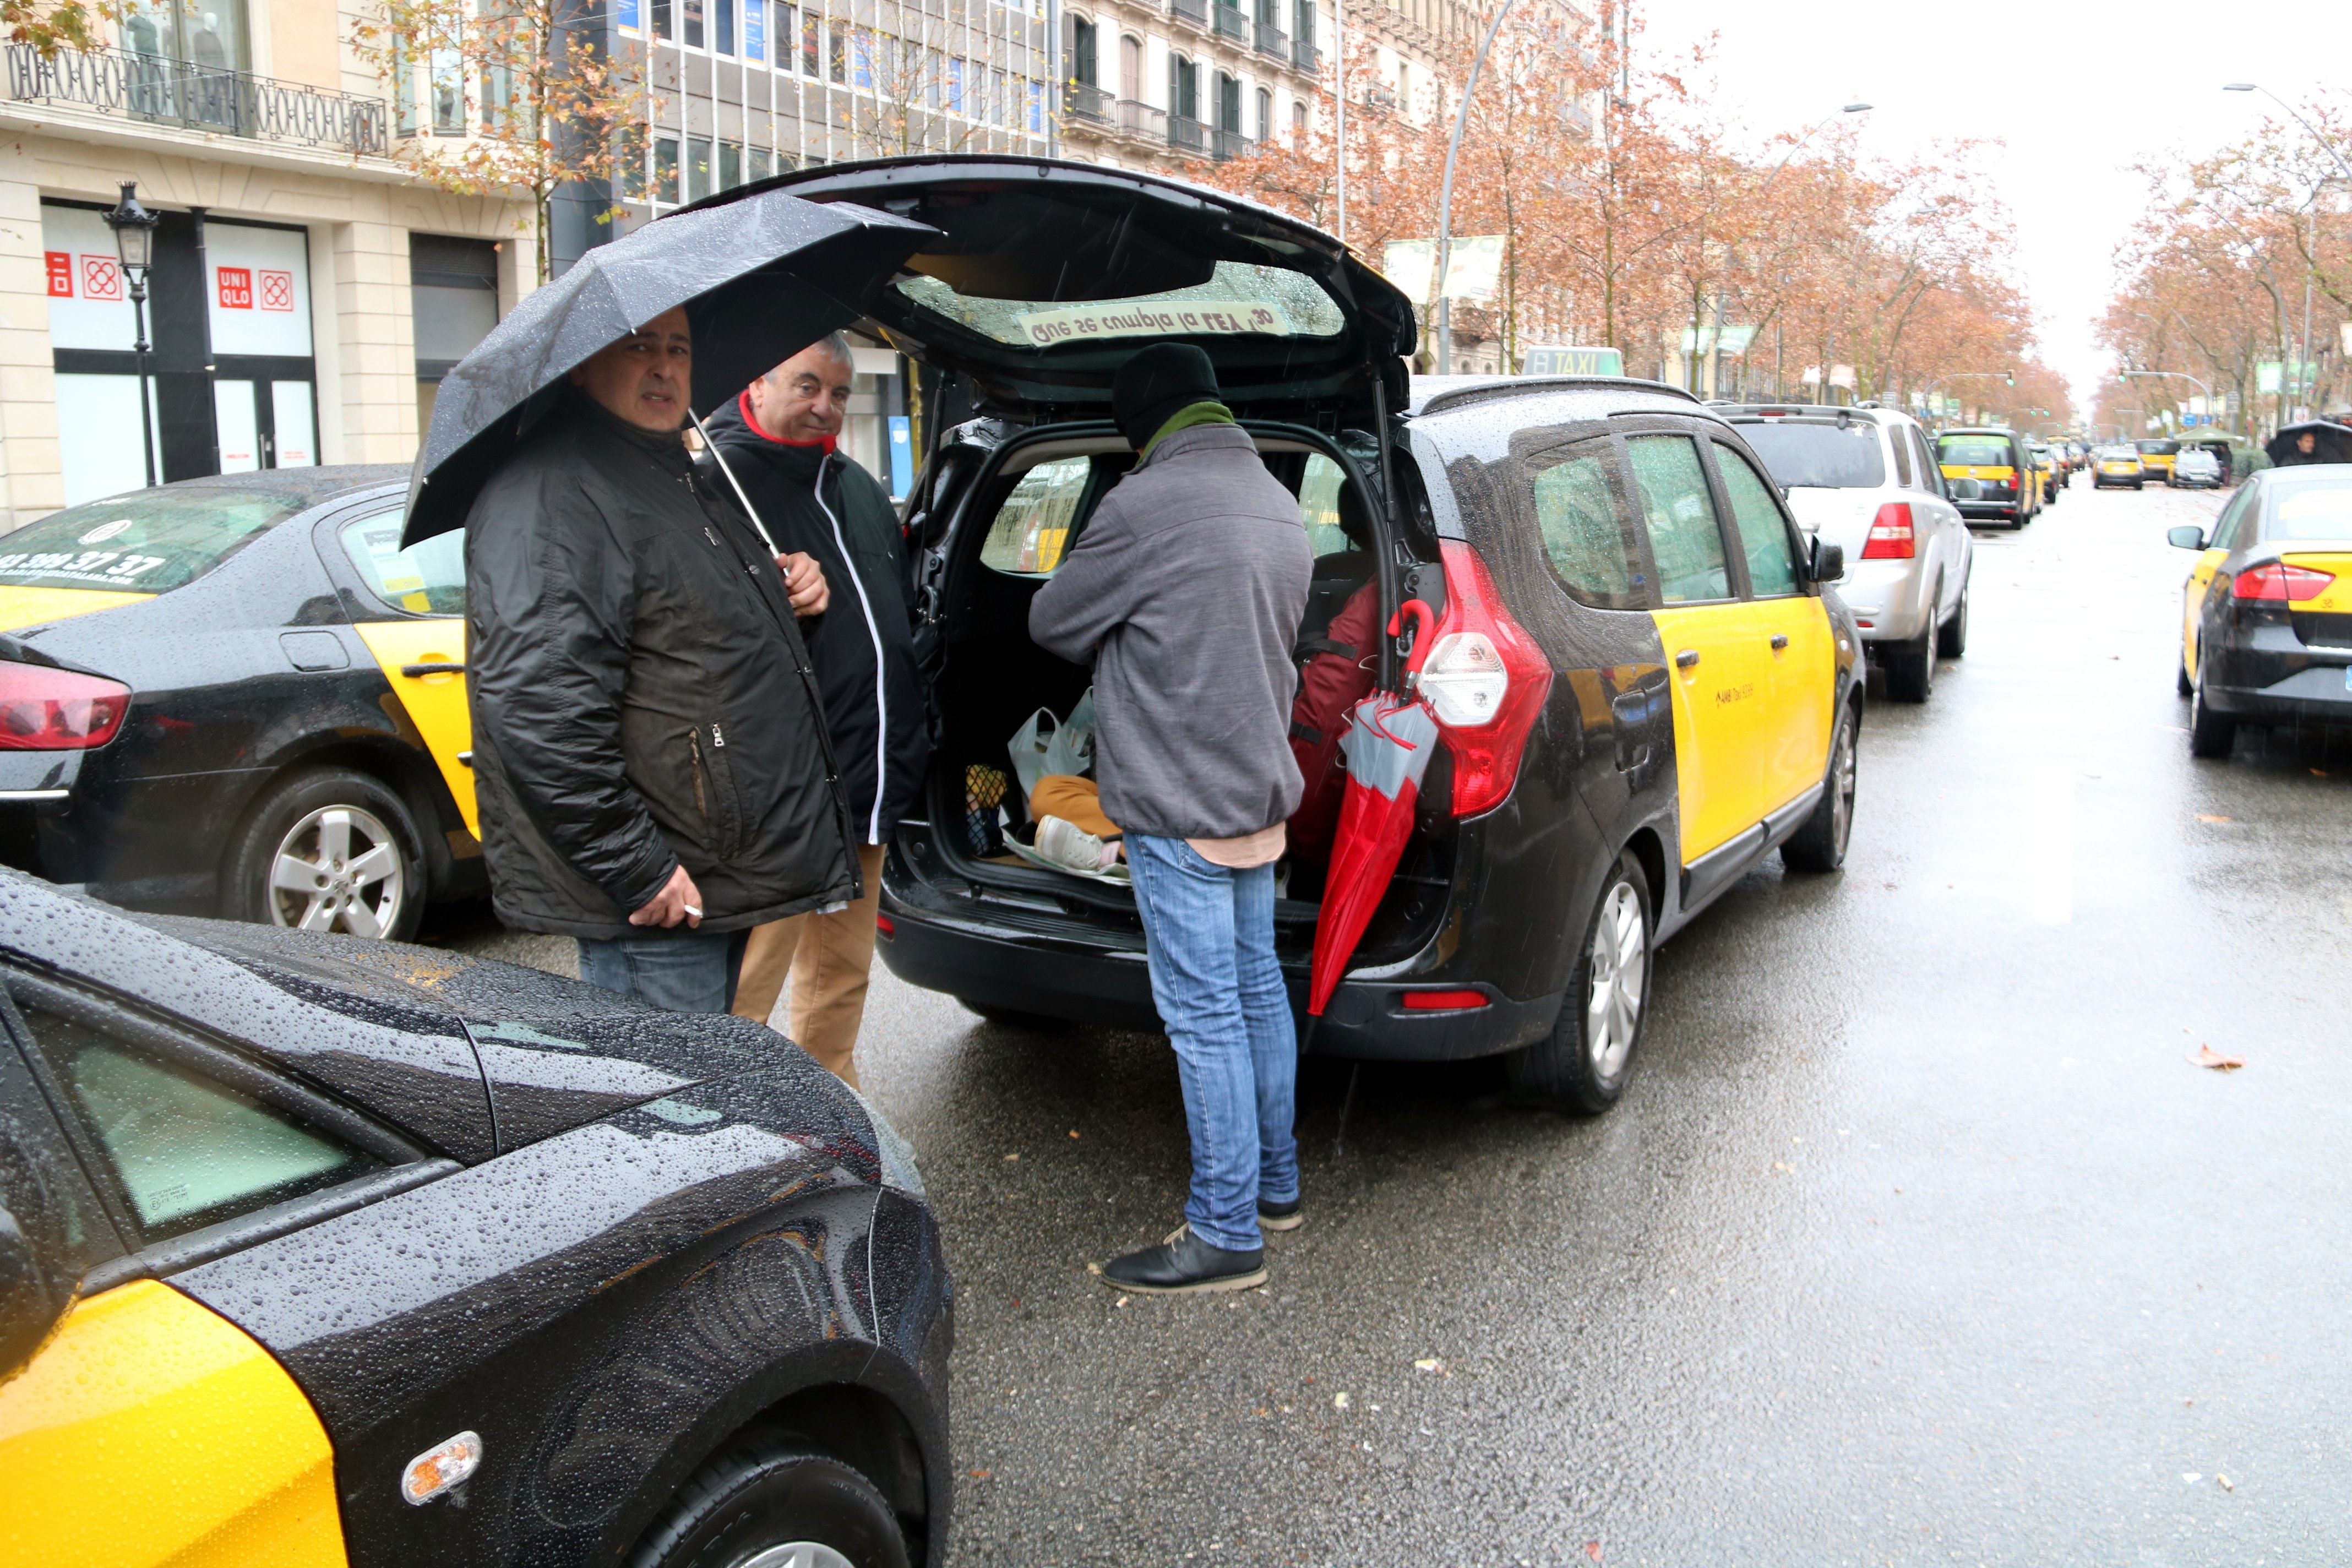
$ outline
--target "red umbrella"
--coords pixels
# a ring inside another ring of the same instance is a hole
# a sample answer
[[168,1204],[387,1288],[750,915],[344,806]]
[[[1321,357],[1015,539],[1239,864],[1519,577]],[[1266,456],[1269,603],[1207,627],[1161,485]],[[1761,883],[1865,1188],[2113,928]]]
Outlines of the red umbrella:
[[[1417,698],[1377,690],[1354,707],[1343,747],[1348,780],[1318,922],[1311,965],[1307,1014],[1319,1017],[1392,877],[1411,832],[1420,783],[1438,740],[1437,721],[1429,708]],[[1409,618],[1418,623],[1413,649],[1406,664],[1409,674],[1417,675],[1432,644],[1435,617],[1429,605],[1417,599],[1406,602],[1388,628],[1393,637]]]

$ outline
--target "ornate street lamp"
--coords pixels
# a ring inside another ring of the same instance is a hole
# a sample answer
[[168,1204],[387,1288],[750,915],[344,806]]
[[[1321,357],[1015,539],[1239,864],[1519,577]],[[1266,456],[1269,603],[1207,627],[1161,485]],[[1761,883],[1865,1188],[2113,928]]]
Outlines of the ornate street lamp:
[[147,279],[152,263],[154,232],[161,216],[140,205],[135,195],[135,181],[121,184],[119,205],[104,215],[104,220],[113,232],[118,248],[118,259],[129,285],[130,299],[134,308],[135,344],[146,482],[150,489],[158,484],[146,358],[149,349],[144,316]]

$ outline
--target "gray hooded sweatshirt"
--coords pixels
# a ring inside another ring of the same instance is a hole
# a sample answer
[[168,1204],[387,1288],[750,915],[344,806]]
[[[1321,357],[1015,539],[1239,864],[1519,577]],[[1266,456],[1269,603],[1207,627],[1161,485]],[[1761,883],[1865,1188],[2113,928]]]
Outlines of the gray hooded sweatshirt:
[[1219,423],[1169,434],[1101,501],[1056,574],[1032,600],[1029,631],[1038,647],[1095,669],[1097,777],[1104,812],[1127,833],[1177,838],[1234,838],[1257,833],[1290,816],[1303,786],[1287,739],[1296,679],[1292,653],[1302,619],[1314,561],[1297,501],[1265,468],[1245,430]]

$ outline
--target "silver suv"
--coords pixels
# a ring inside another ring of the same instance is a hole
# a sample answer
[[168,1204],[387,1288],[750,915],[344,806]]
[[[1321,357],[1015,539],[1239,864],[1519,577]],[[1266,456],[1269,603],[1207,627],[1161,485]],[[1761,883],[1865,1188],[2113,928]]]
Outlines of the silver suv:
[[1966,646],[1972,539],[1924,432],[1910,416],[1894,409],[1799,405],[1718,405],[1764,462],[1805,532],[1843,547],[1848,573],[1837,590],[1854,613],[1873,663],[1884,668],[1889,697],[1924,703],[1931,693],[1937,659],[1961,658]]

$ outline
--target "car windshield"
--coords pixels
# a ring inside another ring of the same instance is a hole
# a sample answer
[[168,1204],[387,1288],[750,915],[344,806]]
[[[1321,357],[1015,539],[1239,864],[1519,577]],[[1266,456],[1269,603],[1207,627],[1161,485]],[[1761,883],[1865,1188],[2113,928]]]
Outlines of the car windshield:
[[1064,344],[1135,338],[1243,335],[1335,339],[1345,330],[1342,311],[1316,281],[1301,273],[1258,264],[1217,261],[1213,278],[1205,283],[1164,292],[1073,304],[1000,300],[963,295],[942,279],[922,276],[903,279],[893,286],[912,303],[1003,343],[1048,348]]
[[1949,466],[1983,467],[2011,467],[2013,462],[2011,447],[2007,441],[1999,437],[1948,437],[1940,440],[1938,445],[1939,463]]
[[2157,456],[2176,454],[2180,449],[2177,442],[2159,440],[2136,442],[2137,450],[2139,454]]
[[1844,425],[1811,420],[1741,422],[1738,428],[1776,482],[1786,488],[1875,488],[1885,484],[1885,468],[1874,425],[1859,421]]
[[2099,448],[2096,455],[2099,459],[2108,461],[2136,461],[2138,456],[2137,449],[2126,447],[2111,447]]
[[0,538],[0,585],[156,593],[180,587],[213,569],[273,525],[299,510],[314,498],[299,492],[237,489],[208,487],[137,491],[60,511]]
[[2275,541],[2331,541],[2352,540],[2352,480],[2321,483],[2305,482],[2274,488],[2271,513],[2264,529],[2265,538]]

